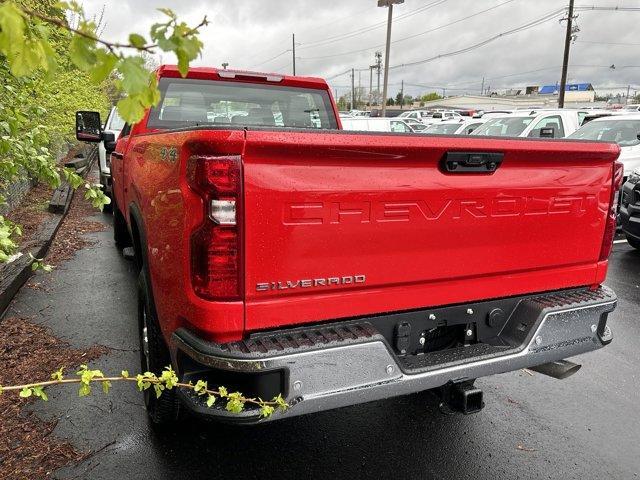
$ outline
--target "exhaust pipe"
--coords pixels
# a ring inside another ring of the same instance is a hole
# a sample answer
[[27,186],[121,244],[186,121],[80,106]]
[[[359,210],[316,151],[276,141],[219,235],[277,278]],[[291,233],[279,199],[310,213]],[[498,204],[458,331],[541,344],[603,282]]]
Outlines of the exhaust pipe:
[[557,361],[544,364],[533,367],[528,367],[528,369],[560,380],[565,379],[576,373],[582,366],[567,360],[559,360]]

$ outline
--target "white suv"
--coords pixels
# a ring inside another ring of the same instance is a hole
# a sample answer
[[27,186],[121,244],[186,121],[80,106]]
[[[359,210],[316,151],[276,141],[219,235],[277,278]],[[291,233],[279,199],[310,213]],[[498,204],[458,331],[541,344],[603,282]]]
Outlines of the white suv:
[[[112,184],[110,167],[103,140],[98,145],[100,179],[100,183],[105,194],[110,197],[112,193]],[[119,116],[115,107],[113,107],[108,116],[103,129],[107,133],[113,133],[116,139],[117,139],[126,122]]]

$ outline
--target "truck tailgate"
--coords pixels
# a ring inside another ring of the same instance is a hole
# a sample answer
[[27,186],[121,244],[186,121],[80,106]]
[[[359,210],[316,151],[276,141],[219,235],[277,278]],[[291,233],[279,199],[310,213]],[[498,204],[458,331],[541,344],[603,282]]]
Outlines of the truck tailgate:
[[[612,144],[565,141],[511,140],[476,137],[447,137],[414,135],[248,130],[243,156],[244,172],[244,275],[246,307],[245,327],[250,330],[515,295],[595,283],[611,189],[612,163],[617,157],[619,148]],[[494,173],[444,173],[441,161],[447,152],[502,152],[504,160]]]

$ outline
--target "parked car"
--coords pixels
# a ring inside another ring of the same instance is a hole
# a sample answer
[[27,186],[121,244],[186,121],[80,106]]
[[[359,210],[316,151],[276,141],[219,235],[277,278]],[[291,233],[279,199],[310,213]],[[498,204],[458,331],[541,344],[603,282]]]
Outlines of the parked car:
[[467,120],[448,120],[432,124],[420,133],[449,135],[460,134],[468,135],[485,122],[480,119],[474,119],[470,120]]
[[510,114],[514,112],[514,110],[500,110],[482,111],[482,110],[478,112],[477,116],[486,119],[498,117],[501,117],[505,115]]
[[432,123],[449,120],[456,120],[461,121],[465,118],[457,112],[453,111],[438,111],[440,112],[435,112],[431,115],[430,119],[424,119],[423,121],[427,123],[431,122]]
[[[110,160],[107,154],[104,141],[99,141],[98,146],[99,175],[101,187],[104,193],[111,198],[112,195],[112,183],[110,167]],[[113,134],[114,140],[117,139],[125,123],[118,113],[116,107],[112,107],[109,113],[106,121],[103,127],[104,132]]]
[[631,112],[640,112],[640,104],[627,104],[623,109],[624,111]]
[[424,123],[420,121],[413,118],[408,118],[404,117],[400,119],[411,127],[414,132],[420,133],[424,131],[428,126]]
[[[603,286],[615,225],[611,202],[622,172],[617,145],[603,142],[514,140],[342,131],[327,83],[320,79],[192,67],[183,79],[176,66],[161,66],[157,71],[161,100],[139,122],[123,130],[112,154],[115,245],[134,249],[138,279],[138,320],[142,370],[158,373],[170,363],[182,382],[208,381],[208,388],[230,387],[248,397],[268,399],[281,394],[291,408],[265,419],[273,420],[437,388],[451,409],[470,414],[483,408],[482,392],[472,384],[477,377],[528,368],[560,378],[575,371],[577,366],[560,360],[601,348],[613,339],[606,318],[616,305],[615,293]],[[223,397],[208,407],[206,397],[181,388],[165,389],[158,398],[151,388],[143,392],[151,422],[166,423],[177,419],[181,402],[193,412],[239,423],[261,422],[260,409],[247,405],[239,412]],[[98,112],[77,112],[77,139],[99,142],[102,138]],[[208,122],[206,112],[232,103],[247,113],[233,116],[228,124]],[[281,113],[282,125],[275,123],[275,111]]]
[[342,118],[341,121],[343,130],[361,131],[384,132],[393,132],[410,133],[414,131],[403,119],[399,118],[363,117],[358,117],[354,118]]
[[404,112],[399,115],[399,118],[406,118],[420,120],[422,123],[429,124],[435,123],[446,120],[459,119],[463,119],[463,117],[457,112],[450,110],[445,110],[442,109],[438,110],[415,110]]
[[471,135],[503,136],[512,137],[539,137],[562,138],[576,131],[579,127],[581,120],[578,110],[558,110],[532,111],[520,111],[488,119],[485,123],[474,131]]
[[433,113],[426,110],[409,110],[411,111],[406,111],[399,114],[397,118],[404,118],[417,120],[423,122],[428,118],[431,118],[432,114]]
[[584,125],[575,132],[567,137],[570,138],[584,140],[595,140],[613,142],[617,143],[621,148],[621,153],[618,160],[624,165],[624,181],[635,169],[640,168],[640,113],[637,114],[615,115],[597,118]]
[[624,234],[629,245],[640,251],[640,168],[636,168],[628,176],[621,189],[620,202],[620,206],[618,216],[618,222]]

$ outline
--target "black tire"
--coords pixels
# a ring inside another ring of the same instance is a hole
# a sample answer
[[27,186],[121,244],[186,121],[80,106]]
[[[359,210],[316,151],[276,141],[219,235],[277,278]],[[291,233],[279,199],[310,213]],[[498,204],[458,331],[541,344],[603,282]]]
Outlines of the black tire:
[[114,199],[112,199],[113,223],[113,235],[116,246],[118,249],[122,249],[128,247],[132,245],[131,239],[129,233],[125,219]]
[[[171,364],[170,354],[159,327],[150,293],[150,284],[143,268],[138,277],[138,309],[140,344],[141,372],[149,371],[159,376],[163,369]],[[143,392],[145,405],[149,418],[153,425],[161,426],[173,423],[179,418],[180,406],[175,389],[164,390],[159,398],[157,398],[153,386]]]
[[101,174],[103,173],[100,173],[100,184],[102,185],[100,188],[103,193],[108,197],[111,199],[111,203],[104,205],[103,212],[106,213],[111,213],[113,210],[113,201],[112,194],[108,193],[106,190],[106,186],[107,182],[106,177]]
[[625,235],[626,239],[629,245],[635,249],[640,250],[640,240],[637,239],[626,234]]
[[103,212],[109,214],[113,212],[113,200],[110,195],[106,195],[111,199],[111,203],[104,205],[103,210]]

